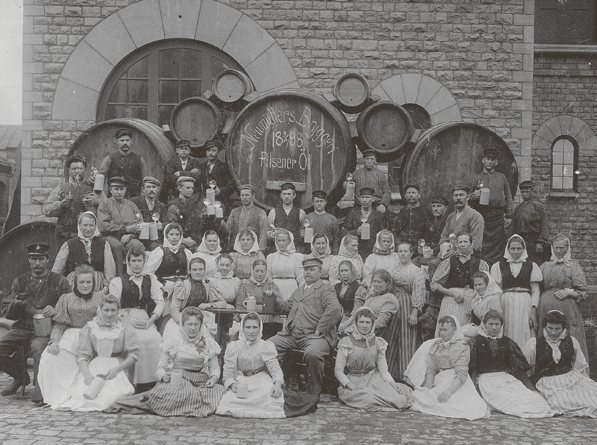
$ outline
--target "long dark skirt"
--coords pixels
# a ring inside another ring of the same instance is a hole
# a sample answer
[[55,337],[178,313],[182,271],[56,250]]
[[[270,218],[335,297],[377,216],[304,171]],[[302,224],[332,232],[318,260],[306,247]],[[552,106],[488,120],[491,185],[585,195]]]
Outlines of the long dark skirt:
[[481,206],[477,209],[483,217],[485,223],[484,227],[483,242],[481,254],[481,258],[491,265],[499,261],[502,257],[504,253],[505,243],[504,214],[504,209],[492,209],[482,208],[485,206]]

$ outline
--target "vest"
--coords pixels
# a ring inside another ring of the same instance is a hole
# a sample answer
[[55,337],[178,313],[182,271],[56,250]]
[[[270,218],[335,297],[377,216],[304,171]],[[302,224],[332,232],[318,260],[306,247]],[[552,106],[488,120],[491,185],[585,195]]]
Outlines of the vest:
[[108,174],[108,179],[114,177],[125,177],[129,182],[127,189],[127,196],[139,196],[141,189],[142,176],[141,169],[141,156],[133,152],[131,152],[125,156],[120,152],[110,153],[110,170]]
[[193,202],[193,200],[183,201],[180,197],[175,199],[171,204],[174,205],[178,208],[181,218],[178,222],[181,226],[185,237],[190,237],[196,241],[201,243],[201,223],[200,219],[201,215],[201,211],[203,207],[203,204],[200,199],[198,202]]
[[509,264],[505,258],[500,259],[500,269],[502,277],[502,289],[505,290],[518,287],[519,288],[525,288],[530,290],[530,280],[533,264],[530,260],[523,262],[521,270],[515,279],[512,274]]
[[207,293],[205,287],[202,282],[200,283],[195,283],[191,281],[191,289],[185,305],[181,310],[181,311],[188,307],[197,307],[203,303],[208,303],[208,298]]
[[175,255],[171,250],[161,246],[164,253],[161,264],[160,265],[156,272],[156,276],[161,280],[165,277],[176,276],[187,276],[187,259],[183,248],[180,248]]
[[446,285],[447,288],[464,288],[468,286],[472,289],[474,285],[472,277],[479,269],[480,259],[472,255],[468,262],[462,263],[457,255],[450,258],[450,271]]
[[575,351],[572,340],[570,336],[566,336],[560,343],[559,348],[561,355],[560,361],[556,364],[553,358],[551,345],[549,345],[544,337],[537,338],[536,343],[536,356],[535,377],[538,378],[545,376],[551,376],[564,374],[572,370]]
[[146,311],[148,315],[151,315],[156,305],[151,296],[151,279],[149,275],[144,275],[141,287],[141,296],[140,294],[138,286],[134,283],[130,281],[130,274],[124,274],[121,278],[122,284],[121,307],[122,309],[133,308],[141,309]]
[[87,210],[82,201],[85,194],[93,191],[93,187],[89,184],[83,183],[77,185],[68,182],[60,184],[60,198],[70,193],[73,197],[72,205],[65,209],[58,217],[56,227],[56,234],[63,237],[70,238],[77,233],[77,222],[79,215]]
[[78,266],[84,264],[92,266],[95,271],[102,272],[104,271],[104,258],[105,244],[106,242],[104,238],[94,237],[91,244],[91,258],[88,256],[83,243],[79,238],[73,238],[67,241],[67,243],[69,250],[69,254],[64,273],[66,275],[72,272]]
[[275,209],[275,213],[274,226],[284,228],[292,233],[296,244],[300,239],[300,210],[294,205],[288,215],[286,213],[284,209],[281,205],[277,205]]

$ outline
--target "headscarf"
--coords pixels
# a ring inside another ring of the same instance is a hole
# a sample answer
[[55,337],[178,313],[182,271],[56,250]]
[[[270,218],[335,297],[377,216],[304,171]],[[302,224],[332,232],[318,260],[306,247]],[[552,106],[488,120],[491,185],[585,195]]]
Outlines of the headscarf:
[[253,264],[251,267],[251,273],[250,280],[254,285],[259,286],[264,286],[272,282],[273,281],[271,277],[267,273],[267,264],[265,264],[266,269],[266,273],[264,279],[260,282],[255,278]]
[[[94,237],[101,237],[101,233],[99,231],[97,224],[97,218],[95,214],[91,211],[87,211],[80,214],[78,219],[77,226],[78,237],[84,245],[86,253],[90,261],[92,253],[91,250],[92,241]],[[95,224],[95,230],[91,238],[86,238],[83,234],[80,228],[80,224],[83,217],[90,217],[94,220]]]
[[466,261],[470,260],[470,259],[473,254],[473,248],[472,237],[468,234],[470,242],[469,248],[464,252],[461,252],[461,250],[457,245],[457,249],[455,255],[456,255],[460,258],[464,258]]
[[[101,306],[98,306],[95,317],[91,320],[101,328],[114,329],[122,329],[123,326],[118,316],[114,321],[110,322],[104,320],[103,315],[101,311]],[[105,303],[108,304],[114,304],[112,303]]]
[[[373,253],[377,255],[389,255],[395,252],[395,242],[393,233],[386,229],[382,229],[376,236],[376,241],[373,249]],[[384,251],[381,247],[380,238],[385,235],[386,236],[390,236],[392,241],[389,249]]]
[[570,241],[565,235],[561,234],[557,234],[552,242],[552,246],[554,242],[563,239],[567,242],[568,249],[565,255],[561,258],[556,258],[555,252],[552,247],[552,253],[550,260],[556,263],[562,263],[569,266],[572,259],[571,256],[571,248]]
[[476,293],[471,303],[473,305],[477,304],[482,301],[487,299],[492,296],[497,294],[499,297],[503,292],[500,287],[489,272],[483,270],[483,272],[488,278],[488,282],[487,287],[482,296]]
[[210,251],[207,246],[206,241],[207,231],[203,236],[201,243],[198,248],[197,251],[198,252],[213,256],[215,256],[219,255],[222,250],[222,248],[220,244],[220,239],[218,235],[216,234],[218,241],[218,243],[215,251]]
[[[338,277],[343,285],[348,285],[357,280],[359,277],[352,262],[349,260],[342,260],[338,266]],[[349,265],[351,272],[351,274],[347,281],[345,282],[341,279],[339,271],[340,267],[345,261]]]
[[[372,296],[377,296],[384,295],[390,293],[392,293],[393,287],[393,279],[390,278],[390,279],[389,283],[386,283],[386,287],[382,290],[378,292],[377,293],[374,289],[373,283],[371,281],[371,285],[369,290],[369,294]],[[372,281],[376,274],[374,272],[372,277]]]
[[253,244],[251,248],[250,248],[248,252],[243,252],[243,251],[240,244],[240,236],[242,231],[238,233],[235,239],[234,248],[234,250],[242,255],[250,255],[251,253],[259,251],[259,244],[257,239],[257,235],[252,231],[249,230],[251,236],[253,240]]
[[315,236],[314,234],[314,236],[310,244],[311,244],[311,252],[310,257],[313,258],[323,259],[325,257],[331,255],[331,250],[329,240],[327,236],[320,234],[316,234],[316,235],[320,235],[317,239],[320,239],[322,235],[323,237],[326,241],[326,246],[325,251],[323,254],[319,254],[316,250],[314,244],[315,240]]
[[[250,313],[246,314],[242,317],[241,324],[241,328],[239,332],[239,340],[241,341],[245,341],[246,345],[250,346],[257,343],[261,340],[262,336],[263,326],[263,322],[260,316],[255,312],[248,312]],[[246,317],[250,314],[256,314],[259,319],[259,333],[256,339],[257,340],[251,341],[247,340],[244,334],[244,328],[246,320]]]
[[[361,306],[354,314],[353,327],[349,334],[356,340],[366,341],[368,347],[369,343],[375,339],[375,321],[376,317],[372,309],[366,306]],[[362,334],[358,331],[357,324],[357,315],[361,312],[366,312],[368,317],[372,320],[371,330],[366,334]]]
[[346,247],[347,241],[347,236],[346,236],[342,238],[342,239],[338,254],[338,256],[354,259],[361,259],[362,262],[362,260],[359,253],[352,254],[348,251]]
[[[520,263],[525,262],[528,257],[527,249],[526,248],[526,244],[523,238],[517,234],[513,234],[509,239],[506,245],[504,256],[508,263]],[[517,260],[514,259],[509,251],[510,244],[513,240],[521,242],[524,250],[520,258]]]
[[[552,340],[549,336],[545,327],[543,330],[543,334],[546,341],[552,350],[552,357],[555,363],[559,363],[561,356],[561,352],[559,348],[561,340],[565,339],[567,335],[567,329],[563,329],[562,333],[560,335],[556,340]],[[554,310],[548,312],[548,314],[551,312],[558,312],[563,315],[562,311]]]
[[[289,256],[290,255],[297,252],[294,243],[294,238],[292,233],[286,229],[278,229],[276,232],[275,239],[275,243],[277,252],[283,255]],[[281,233],[285,233],[289,235],[290,242],[287,248],[283,251],[281,251],[278,245],[278,235],[283,234]]]
[[169,241],[167,236],[170,230],[171,230],[171,226],[175,223],[170,223],[165,227],[164,231],[164,235],[163,246],[168,249],[175,254],[177,253],[180,248],[182,244],[183,239],[182,232],[179,242],[175,245],[174,245]]
[[89,300],[93,297],[95,286],[96,274],[93,272],[89,272],[92,276],[92,285],[89,293],[87,294],[83,294],[78,290],[77,283],[77,276],[79,276],[75,274],[74,276],[73,293],[78,297],[85,300]]
[[181,316],[181,322],[179,326],[179,336],[183,343],[190,344],[194,346],[197,351],[199,351],[205,347],[205,340],[203,334],[203,327],[204,323],[202,320],[201,326],[198,333],[196,337],[189,337],[187,333],[184,331],[183,324],[182,320],[186,310],[187,312],[190,308],[189,306],[182,311]]
[[446,341],[440,338],[435,339],[433,344],[431,346],[429,352],[430,355],[438,354],[444,351],[449,349],[453,344],[460,343],[464,344],[467,340],[464,335],[463,330],[461,326],[456,317],[450,315],[448,316],[454,320],[456,326],[456,330],[450,340]]

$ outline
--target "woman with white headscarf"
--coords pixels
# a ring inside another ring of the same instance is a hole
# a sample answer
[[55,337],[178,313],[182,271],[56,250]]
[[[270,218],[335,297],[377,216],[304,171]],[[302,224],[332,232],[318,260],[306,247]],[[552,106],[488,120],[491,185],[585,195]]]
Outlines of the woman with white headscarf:
[[391,231],[385,229],[378,232],[372,254],[368,256],[365,262],[363,272],[363,284],[370,287],[373,271],[380,269],[385,269],[391,273],[396,268],[396,264],[399,262],[398,255],[395,251],[395,243],[394,236]]
[[324,234],[317,233],[313,236],[311,244],[311,253],[304,256],[304,259],[316,258],[322,261],[321,276],[322,281],[326,284],[329,284],[330,268],[334,255],[332,255],[329,240]]
[[440,338],[430,340],[420,347],[421,353],[412,358],[406,373],[410,381],[417,387],[413,394],[413,410],[442,417],[459,418],[474,420],[489,416],[488,406],[478,394],[473,383],[468,374],[470,357],[470,350],[457,319],[453,316],[445,316],[438,320]]
[[[578,341],[584,356],[588,358],[588,351],[583,320],[579,303],[587,299],[588,293],[586,279],[583,271],[577,261],[572,260],[570,242],[566,236],[559,234],[554,239],[552,243],[552,253],[551,260],[541,265],[541,271],[543,275],[543,285],[544,291],[539,300],[538,312],[540,321],[552,310],[559,310],[565,315],[568,322],[568,330],[571,336],[575,337]],[[543,331],[539,330],[538,336],[543,336]]]
[[222,248],[220,244],[220,239],[215,231],[211,230],[205,233],[197,250],[192,256],[192,258],[198,257],[203,259],[205,263],[205,277],[215,277],[217,273],[217,260],[222,251]]
[[259,245],[257,235],[252,231],[248,229],[242,229],[236,237],[233,250],[230,254],[234,263],[234,275],[241,280],[250,279],[252,271],[252,266],[255,260],[265,260],[265,257],[259,249]]
[[286,302],[296,289],[304,284],[302,263],[303,255],[296,252],[292,233],[285,229],[277,229],[275,236],[275,243],[277,251],[267,256],[266,261],[269,275],[280,290],[281,298]]
[[525,242],[521,236],[515,234],[508,240],[503,258],[492,266],[491,274],[496,282],[503,290],[501,298],[502,313],[504,317],[504,334],[516,342],[521,348],[529,339],[534,336],[538,326],[537,315],[537,309],[539,301],[540,291],[539,285],[543,278],[540,267],[528,259]]
[[357,280],[361,281],[363,274],[364,263],[361,256],[358,252],[359,244],[359,238],[353,235],[345,235],[342,239],[338,253],[331,261],[330,266],[330,284],[334,285],[341,281],[339,277],[339,266],[342,261],[348,260],[353,264],[356,274]]

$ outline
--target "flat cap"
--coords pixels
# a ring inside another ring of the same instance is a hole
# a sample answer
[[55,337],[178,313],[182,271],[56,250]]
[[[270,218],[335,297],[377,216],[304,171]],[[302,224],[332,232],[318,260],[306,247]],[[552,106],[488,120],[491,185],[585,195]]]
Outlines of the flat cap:
[[143,184],[148,183],[154,184],[159,187],[160,185],[161,187],[161,182],[156,178],[152,176],[145,176],[142,181]]
[[307,258],[309,259],[305,259],[302,261],[302,265],[303,267],[322,266],[323,264],[323,262],[318,258]]
[[484,150],[484,157],[491,158],[498,158],[499,154],[499,151],[496,149],[490,148],[488,148]]
[[359,194],[360,196],[367,195],[374,195],[374,189],[370,187],[364,187],[359,190]]
[[181,176],[177,179],[176,184],[177,186],[182,183],[189,182],[195,183],[195,181],[192,177],[186,176]]
[[123,177],[116,176],[114,177],[109,178],[109,186],[111,186],[118,185],[126,187],[128,186],[128,183],[127,179]]
[[327,200],[327,193],[324,191],[322,190],[312,191],[312,198],[318,198],[322,199]]
[[115,138],[118,139],[121,137],[126,135],[132,138],[132,131],[126,128],[120,128],[122,129],[118,129],[115,134]]

